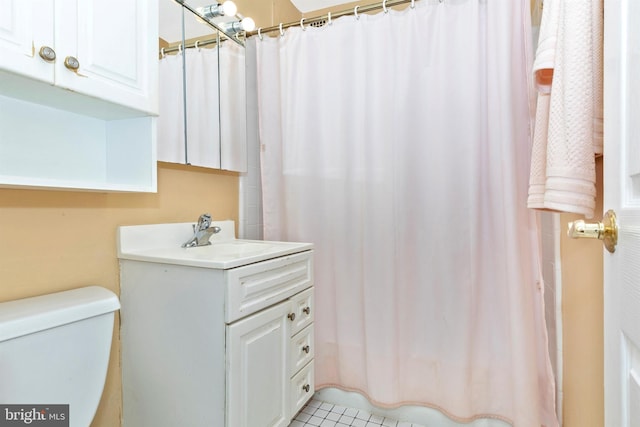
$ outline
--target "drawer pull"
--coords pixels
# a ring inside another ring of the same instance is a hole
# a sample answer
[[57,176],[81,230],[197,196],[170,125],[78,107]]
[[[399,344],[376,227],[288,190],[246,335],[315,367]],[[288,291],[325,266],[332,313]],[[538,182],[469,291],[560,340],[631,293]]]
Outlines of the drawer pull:
[[310,307],[309,306],[305,307],[302,311],[306,314],[309,315],[310,313]]
[[310,385],[308,384],[305,385],[301,388],[306,392],[308,393],[310,390]]
[[308,345],[306,345],[302,347],[302,349],[304,352],[308,354],[310,351],[310,346]]
[[294,321],[296,316],[295,313],[289,313],[287,316],[289,320]]

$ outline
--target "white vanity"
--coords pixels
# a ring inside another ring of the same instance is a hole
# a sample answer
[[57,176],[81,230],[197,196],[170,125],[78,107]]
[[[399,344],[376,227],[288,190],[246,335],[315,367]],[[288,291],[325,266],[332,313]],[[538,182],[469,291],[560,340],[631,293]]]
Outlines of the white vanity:
[[285,427],[314,393],[313,302],[313,253],[311,244],[301,243],[235,240],[234,221],[213,221],[222,230],[213,236],[211,246],[180,248],[193,233],[191,223],[150,225],[121,227],[118,232],[118,252],[121,274],[121,317],[123,412],[123,427],[168,426]]

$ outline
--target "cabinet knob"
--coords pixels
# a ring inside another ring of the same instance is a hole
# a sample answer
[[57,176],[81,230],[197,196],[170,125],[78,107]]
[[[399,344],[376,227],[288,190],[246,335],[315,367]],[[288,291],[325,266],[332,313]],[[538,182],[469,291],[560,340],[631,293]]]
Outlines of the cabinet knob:
[[306,345],[302,347],[302,349],[304,352],[308,354],[310,351],[310,346],[308,345]]
[[52,48],[48,46],[42,46],[39,51],[39,56],[44,60],[48,62],[53,62],[56,58],[56,54],[53,48]]
[[80,65],[78,59],[72,56],[67,56],[64,61],[64,63],[65,67],[69,69],[69,70],[76,71],[78,70]]
[[304,391],[308,393],[310,389],[310,385],[308,384],[304,385],[302,388]]
[[302,311],[306,314],[309,315],[310,313],[310,307],[309,306],[305,307]]
[[295,313],[289,313],[287,316],[289,320],[294,321],[296,316]]

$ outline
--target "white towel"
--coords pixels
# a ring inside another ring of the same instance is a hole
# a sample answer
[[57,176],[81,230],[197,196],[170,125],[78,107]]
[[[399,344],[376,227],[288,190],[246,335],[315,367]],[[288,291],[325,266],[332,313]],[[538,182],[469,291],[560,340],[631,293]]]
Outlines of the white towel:
[[539,92],[532,155],[528,206],[532,208],[577,213],[589,218],[593,217],[595,205],[595,154],[602,152],[602,41],[603,7],[602,0],[546,0],[544,6],[539,41],[534,64],[534,71]]

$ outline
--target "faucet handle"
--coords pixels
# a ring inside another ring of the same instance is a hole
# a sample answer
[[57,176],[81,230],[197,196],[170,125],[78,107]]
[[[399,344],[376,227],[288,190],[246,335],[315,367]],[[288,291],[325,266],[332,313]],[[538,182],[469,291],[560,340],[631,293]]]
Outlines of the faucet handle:
[[[202,231],[207,229],[210,227],[212,218],[210,214],[209,213],[205,213],[201,215],[200,216],[198,220],[197,227],[197,231]],[[196,231],[195,227],[193,231]]]

